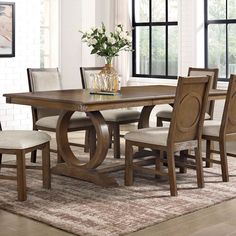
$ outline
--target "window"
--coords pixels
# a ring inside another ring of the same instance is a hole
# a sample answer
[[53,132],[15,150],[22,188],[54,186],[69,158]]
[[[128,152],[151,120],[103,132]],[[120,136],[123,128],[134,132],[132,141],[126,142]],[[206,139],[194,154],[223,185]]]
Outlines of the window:
[[235,38],[236,32],[236,0],[205,0],[205,61],[206,67],[215,67],[219,68],[219,78],[222,80],[227,80],[232,73],[236,73],[236,42]]
[[165,78],[176,78],[178,71],[178,25],[177,21],[178,15],[178,0],[132,0],[132,15],[133,37],[133,76],[135,76]]
[[40,65],[42,68],[51,67],[58,67],[59,43],[59,31],[58,33],[59,27],[59,18],[58,20],[59,12],[59,0],[41,0],[41,10],[40,31]]

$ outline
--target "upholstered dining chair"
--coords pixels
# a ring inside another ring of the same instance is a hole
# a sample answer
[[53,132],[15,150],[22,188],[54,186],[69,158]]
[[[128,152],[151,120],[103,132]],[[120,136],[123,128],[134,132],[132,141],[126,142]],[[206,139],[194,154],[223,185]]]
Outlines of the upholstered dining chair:
[[[109,128],[111,132],[109,133],[113,134],[114,144],[114,158],[120,158],[120,125],[125,124],[135,123],[139,121],[140,116],[140,112],[135,110],[121,109],[117,109],[115,110],[111,110],[101,111],[102,114],[105,120],[109,126]],[[80,67],[82,85],[84,89],[88,89],[92,87],[90,79],[91,75],[92,74],[97,73],[101,71],[102,67]]]
[[[1,157],[0,162],[0,169],[4,167],[9,168],[17,168],[17,174],[15,178],[15,176],[3,175],[0,174],[0,179],[15,180],[17,181],[18,201],[24,201],[27,199],[26,182],[26,169],[37,169],[37,166],[27,166],[26,168],[25,161],[25,154],[33,151],[38,149],[42,149],[42,167],[41,167],[43,174],[43,188],[50,189],[51,187],[50,164],[50,158],[49,143],[51,138],[48,134],[38,131],[14,130],[10,130],[2,131],[1,126],[0,127],[0,153]],[[2,164],[2,154],[16,155],[16,165]]]
[[[206,76],[208,75],[212,77],[211,84],[211,88],[214,89],[217,87],[218,73],[219,70],[216,68],[212,69],[206,68],[199,68],[189,67],[188,74],[188,76]],[[157,126],[163,126],[163,121],[168,122],[170,122],[172,115],[172,110],[170,109],[162,110],[156,113],[157,121]],[[209,101],[207,107],[205,117],[206,120],[212,120],[213,118],[214,107],[215,101],[213,100],[211,101]]]
[[[227,153],[226,146],[227,141],[236,141],[236,75],[231,75],[230,78],[228,88],[223,114],[221,121],[209,120],[204,122],[202,137],[206,142],[206,162],[209,164],[206,166],[211,167],[210,163],[215,163],[221,165],[222,175],[222,179],[225,183],[229,181],[228,167],[227,160],[227,155],[230,156],[236,157],[236,155],[232,153]],[[219,143],[219,151],[214,150],[212,144],[210,143],[215,141]],[[212,153],[220,154],[220,160],[213,159]]]
[[[46,91],[53,90],[62,90],[62,85],[60,75],[58,68],[28,68],[27,71],[28,76],[29,88],[30,92]],[[43,108],[39,107],[32,107],[33,125],[33,130],[41,130],[53,132],[56,132],[57,121],[59,117],[60,110],[56,110]],[[68,132],[78,131],[85,130],[85,131],[93,128],[91,120],[83,113],[79,112],[75,112],[71,118],[69,127]],[[36,163],[36,151],[32,152],[31,161]],[[50,149],[51,151],[57,153],[58,157],[58,162],[62,161],[61,157],[57,150]],[[69,143],[74,146],[85,147],[85,144]],[[88,145],[88,138],[86,142],[86,145]]]
[[[126,134],[125,137],[126,142],[125,159],[125,185],[129,186],[133,184],[133,179],[134,171],[138,171],[150,173],[157,175],[169,175],[170,191],[172,197],[177,195],[176,175],[175,170],[175,152],[183,151],[191,149],[195,149],[195,155],[198,187],[200,188],[204,187],[203,171],[201,151],[201,139],[203,122],[205,113],[210,85],[210,76],[205,77],[180,77],[178,82],[170,127],[157,127],[141,129]],[[156,155],[155,160],[155,168],[147,167],[147,163],[143,160],[133,159],[133,146],[152,149]],[[163,156],[163,152],[167,152],[167,163],[168,173],[161,170],[161,162],[165,162]],[[157,150],[161,153],[159,157]],[[184,164],[188,167],[187,163]]]

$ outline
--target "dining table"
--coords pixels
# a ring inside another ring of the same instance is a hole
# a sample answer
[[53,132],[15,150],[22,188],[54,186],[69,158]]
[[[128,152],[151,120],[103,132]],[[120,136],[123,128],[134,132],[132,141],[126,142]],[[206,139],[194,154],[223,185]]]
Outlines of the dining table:
[[[103,163],[107,155],[110,144],[110,136],[108,127],[101,113],[103,110],[127,108],[142,107],[138,128],[144,128],[149,127],[149,120],[151,112],[156,105],[163,104],[173,104],[175,99],[176,86],[164,85],[149,85],[147,86],[136,86],[122,87],[118,94],[92,94],[90,90],[80,89],[75,89],[51,91],[29,92],[4,94],[7,103],[26,105],[37,107],[41,107],[61,110],[57,124],[56,133],[56,138],[59,152],[65,162],[56,164],[52,169],[52,173],[68,176],[91,182],[104,187],[114,186],[118,186],[117,180],[110,174],[110,172],[122,169],[125,165],[115,165],[111,167],[103,166]],[[74,155],[69,143],[67,132],[70,118],[75,111],[85,112],[89,116],[96,131],[96,147],[92,156],[85,161],[81,161],[79,157]],[[227,90],[212,89],[209,93],[209,100],[225,99]]]

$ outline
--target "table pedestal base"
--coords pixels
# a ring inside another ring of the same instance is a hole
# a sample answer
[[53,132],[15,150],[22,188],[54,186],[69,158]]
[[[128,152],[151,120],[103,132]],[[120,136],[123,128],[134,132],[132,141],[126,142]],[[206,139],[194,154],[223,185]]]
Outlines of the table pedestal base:
[[59,164],[58,164],[54,167],[51,170],[53,174],[63,175],[66,176],[83,180],[94,183],[95,184],[104,187],[115,187],[119,186],[115,179],[116,178],[111,177],[104,173],[99,173],[99,171],[95,169],[89,169],[81,168],[74,166],[69,166],[65,163],[61,163]]

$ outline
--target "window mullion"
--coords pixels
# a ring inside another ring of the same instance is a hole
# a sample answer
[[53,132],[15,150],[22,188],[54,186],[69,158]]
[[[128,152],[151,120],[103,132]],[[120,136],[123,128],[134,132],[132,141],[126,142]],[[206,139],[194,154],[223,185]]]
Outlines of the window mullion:
[[166,0],[166,25],[165,29],[166,27],[165,41],[166,57],[165,56],[166,62],[165,61],[166,68],[165,68],[166,70],[166,76],[168,76],[168,0]]
[[152,0],[149,0],[149,74],[152,75],[152,23],[151,25],[152,21]]

